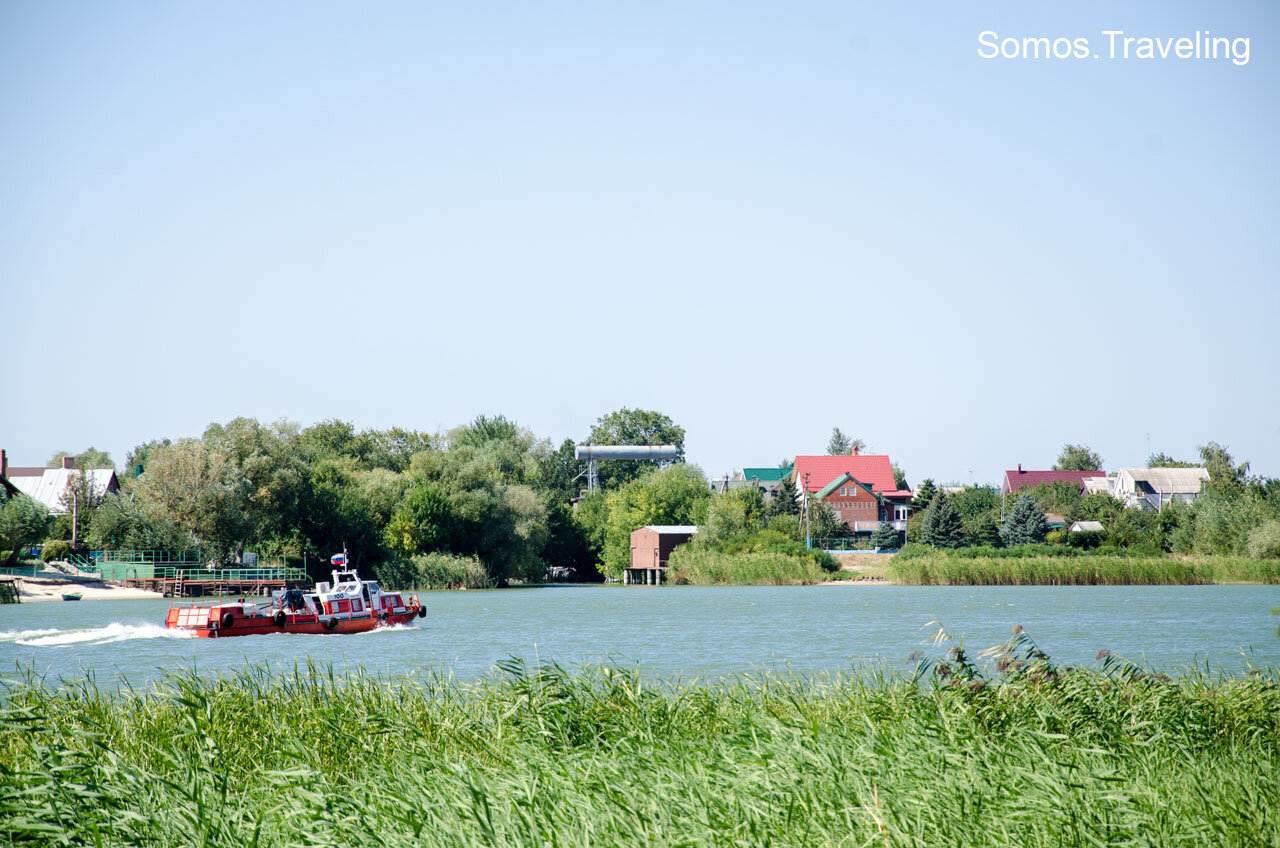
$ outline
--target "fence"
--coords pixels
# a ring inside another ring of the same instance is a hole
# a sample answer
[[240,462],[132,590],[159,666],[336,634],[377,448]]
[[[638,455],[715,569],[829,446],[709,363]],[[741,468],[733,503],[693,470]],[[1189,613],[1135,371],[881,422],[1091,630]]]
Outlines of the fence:
[[815,538],[811,539],[811,547],[829,552],[856,551],[873,551],[877,550],[892,551],[898,550],[897,546],[892,548],[878,549],[871,544],[869,537],[864,536],[860,537],[849,537]]
[[207,581],[230,582],[271,581],[308,582],[307,573],[301,568],[277,565],[270,565],[250,567],[216,568],[171,566],[149,564],[101,563],[98,572],[103,579],[119,580],[140,579],[174,580],[181,576],[184,581]]

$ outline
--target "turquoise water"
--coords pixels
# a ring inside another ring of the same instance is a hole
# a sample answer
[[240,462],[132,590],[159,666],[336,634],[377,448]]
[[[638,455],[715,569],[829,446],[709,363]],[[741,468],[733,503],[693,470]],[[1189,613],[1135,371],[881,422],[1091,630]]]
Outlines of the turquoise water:
[[595,661],[636,666],[663,677],[709,678],[770,669],[798,673],[855,669],[869,662],[907,669],[909,653],[926,649],[930,620],[938,619],[974,653],[1004,640],[1019,623],[1060,663],[1092,665],[1097,651],[1107,649],[1167,671],[1196,664],[1237,674],[1248,665],[1280,667],[1279,619],[1268,612],[1280,604],[1280,586],[1138,587],[912,587],[837,585],[809,587],[641,587],[575,586],[424,594],[429,616],[409,626],[350,636],[276,634],[216,640],[190,638],[162,627],[169,602],[155,600],[56,602],[0,606],[0,676],[11,678],[18,668],[32,668],[54,680],[91,672],[101,685],[138,684],[184,668],[207,672],[247,665],[287,668],[309,661],[388,674],[444,673],[466,680],[489,673],[495,662],[513,656],[574,666]]

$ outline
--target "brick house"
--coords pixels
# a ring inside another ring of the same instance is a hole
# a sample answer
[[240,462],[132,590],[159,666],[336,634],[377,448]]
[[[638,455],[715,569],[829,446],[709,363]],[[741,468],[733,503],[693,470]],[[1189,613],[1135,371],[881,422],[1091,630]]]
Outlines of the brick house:
[[892,522],[895,528],[903,531],[913,510],[911,489],[897,489],[889,455],[863,454],[856,448],[850,454],[809,456],[796,456],[793,481],[799,495],[807,489],[810,498],[825,502],[838,520],[847,523],[855,533],[871,533],[883,522]]

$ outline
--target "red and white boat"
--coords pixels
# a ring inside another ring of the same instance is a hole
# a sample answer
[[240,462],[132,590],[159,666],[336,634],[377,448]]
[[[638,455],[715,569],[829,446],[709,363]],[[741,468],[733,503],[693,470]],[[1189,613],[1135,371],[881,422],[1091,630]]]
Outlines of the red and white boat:
[[417,596],[383,591],[377,582],[362,580],[354,569],[348,569],[345,555],[334,555],[332,562],[340,567],[332,571],[333,581],[317,583],[314,590],[288,589],[274,592],[270,600],[261,604],[245,599],[229,602],[171,604],[166,620],[166,627],[193,631],[197,637],[223,637],[286,632],[312,634],[365,632],[381,626],[407,623],[426,614]]

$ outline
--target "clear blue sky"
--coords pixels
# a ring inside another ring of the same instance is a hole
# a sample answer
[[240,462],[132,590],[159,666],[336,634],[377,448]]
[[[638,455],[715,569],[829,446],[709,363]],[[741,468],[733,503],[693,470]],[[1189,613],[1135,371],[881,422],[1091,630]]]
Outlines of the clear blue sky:
[[[686,428],[688,457],[713,475],[823,449],[833,424],[900,462],[912,480],[994,481],[1014,464],[1047,468],[1065,441],[1090,444],[1110,468],[1144,464],[1148,446],[1187,458],[1207,439],[1224,443],[1261,473],[1280,476],[1280,159],[1277,155],[1280,7],[1268,2],[1022,3],[279,3],[9,2],[0,7],[0,313],[4,318],[0,443],[15,464],[42,464],[56,450],[109,449],[119,465],[137,442],[193,435],[236,416],[434,430],[500,412],[552,440],[583,437],[597,416],[624,405],[662,410]],[[1105,52],[1109,28],[1140,37],[1248,36],[1249,64],[1221,60],[981,59],[978,36],[1081,38]]]

